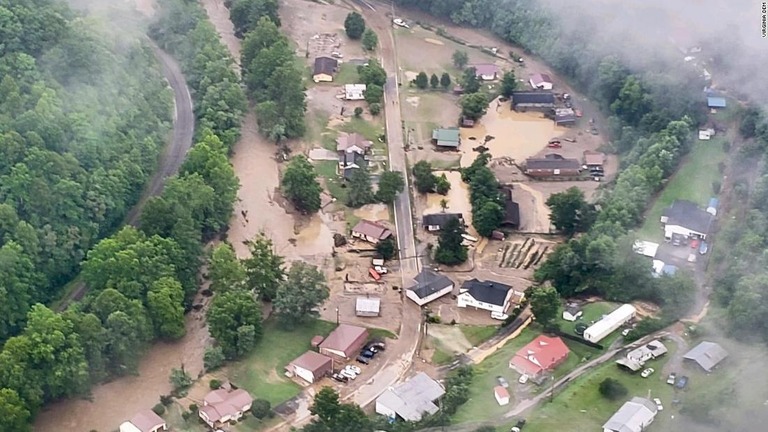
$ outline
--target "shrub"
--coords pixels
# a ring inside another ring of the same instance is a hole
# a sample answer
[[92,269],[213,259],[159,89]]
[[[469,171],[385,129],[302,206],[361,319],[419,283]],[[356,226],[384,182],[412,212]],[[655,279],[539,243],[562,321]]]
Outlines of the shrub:
[[621,399],[627,395],[628,391],[626,387],[618,381],[612,378],[606,378],[600,383],[599,387],[599,391],[602,396],[608,399],[613,400]]
[[376,115],[380,114],[382,108],[380,103],[373,103],[371,105],[370,103],[369,109],[372,115]]
[[204,355],[204,367],[206,371],[212,371],[217,369],[221,367],[225,361],[225,357],[223,353],[222,348],[217,346],[217,347],[206,348]]
[[215,390],[220,388],[222,384],[220,380],[216,379],[212,379],[209,383],[209,385],[210,389]]
[[269,401],[262,399],[256,399],[252,402],[251,412],[255,418],[261,419],[269,417],[271,413],[271,406]]
[[160,403],[165,406],[169,406],[173,401],[173,397],[170,395],[161,395],[160,398]]
[[363,108],[361,107],[356,107],[354,110],[354,116],[358,118],[363,114]]
[[158,402],[152,409],[153,412],[160,416],[162,416],[165,412],[165,407],[163,404],[159,403]]
[[198,411],[199,409],[199,408],[196,403],[191,403],[188,407],[190,412],[194,413]]

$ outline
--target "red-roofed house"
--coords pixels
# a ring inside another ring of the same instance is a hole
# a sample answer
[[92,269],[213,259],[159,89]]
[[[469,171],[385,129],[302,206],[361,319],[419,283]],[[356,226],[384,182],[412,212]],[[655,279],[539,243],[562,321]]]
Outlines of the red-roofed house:
[[536,377],[547,371],[552,370],[565,361],[570,353],[569,349],[559,337],[552,337],[541,335],[518,351],[509,362],[509,366],[517,371],[530,377]]
[[224,389],[217,389],[207,394],[204,398],[204,405],[198,409],[199,417],[207,424],[213,428],[231,421],[240,419],[246,411],[250,410],[253,400],[251,396],[244,390],[240,389],[232,391]]
[[476,77],[484,81],[492,81],[498,79],[501,72],[500,68],[494,64],[475,64],[467,66],[475,69]]

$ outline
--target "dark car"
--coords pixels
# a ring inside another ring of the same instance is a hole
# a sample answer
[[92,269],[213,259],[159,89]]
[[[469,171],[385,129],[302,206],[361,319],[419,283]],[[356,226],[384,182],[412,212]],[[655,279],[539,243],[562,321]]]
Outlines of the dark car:
[[687,385],[688,381],[688,377],[686,376],[681,376],[677,381],[675,384],[675,387],[680,390],[684,390]]
[[384,342],[374,341],[376,342],[371,342],[364,348],[367,350],[371,350],[371,348],[375,348],[376,351],[385,351],[386,346]]
[[368,350],[363,350],[362,352],[361,350],[360,356],[370,359],[374,357],[376,353],[372,351]]
[[349,378],[345,376],[338,374],[333,374],[332,377],[332,379],[336,380],[336,381],[344,383],[348,382]]
[[362,364],[368,365],[370,362],[370,358],[365,357],[361,355],[356,358],[356,361]]

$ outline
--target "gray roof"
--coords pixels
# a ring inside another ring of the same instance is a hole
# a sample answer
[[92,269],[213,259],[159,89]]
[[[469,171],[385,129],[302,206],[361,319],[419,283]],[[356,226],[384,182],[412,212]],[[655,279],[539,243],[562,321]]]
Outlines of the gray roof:
[[463,220],[463,215],[460,213],[437,213],[435,214],[431,214],[423,215],[422,222],[424,226],[439,226],[441,229],[450,219],[458,218],[460,222]]
[[654,340],[633,350],[627,353],[627,357],[631,359],[642,361],[652,358],[657,358],[667,353],[668,350],[664,344],[658,340]]
[[693,202],[685,200],[675,200],[671,206],[664,210],[663,215],[668,218],[666,225],[678,225],[693,231],[705,234],[710,230],[714,217],[703,209]]
[[694,361],[700,365],[704,369],[709,372],[728,356],[728,352],[718,344],[713,342],[704,341],[702,342],[684,355],[684,359]]
[[377,400],[377,404],[380,404],[397,413],[397,415],[407,421],[419,421],[424,414],[433,414],[439,410],[438,406],[434,402],[446,393],[441,385],[423,372],[422,371],[405,382],[393,388],[386,390]]
[[554,105],[555,99],[553,93],[548,91],[517,91],[512,93],[512,101],[513,105],[522,104],[539,104]]
[[553,170],[557,169],[566,170],[580,170],[581,164],[579,160],[575,159],[555,158],[546,157],[544,158],[530,158],[526,160],[526,169],[531,170]]
[[503,306],[509,291],[512,287],[502,283],[491,281],[481,281],[475,278],[463,282],[461,290],[466,290],[475,300],[499,306]]
[[379,313],[381,300],[380,298],[373,297],[369,298],[363,297],[358,297],[356,300],[356,312],[362,312]]
[[419,298],[425,298],[449,286],[453,285],[453,282],[447,277],[441,274],[436,273],[427,269],[423,269],[414,279],[416,284],[407,289],[414,291],[414,292]]
[[644,426],[648,424],[655,416],[657,412],[657,408],[655,404],[649,400],[644,398],[634,397],[623,405],[603,426],[603,430],[619,432],[642,432]]
[[335,72],[338,66],[338,62],[336,59],[329,57],[317,57],[314,62],[314,75],[322,74],[326,74],[331,75]]

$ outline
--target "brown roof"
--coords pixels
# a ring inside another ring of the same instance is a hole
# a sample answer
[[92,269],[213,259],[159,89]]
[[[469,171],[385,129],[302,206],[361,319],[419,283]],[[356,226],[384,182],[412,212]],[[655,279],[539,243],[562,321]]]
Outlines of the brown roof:
[[322,343],[325,338],[326,337],[319,335],[315,335],[311,340],[311,345],[312,347],[316,347],[321,343]]
[[582,164],[576,159],[554,158],[546,157],[544,158],[530,158],[526,160],[526,170],[553,170],[557,169],[564,170],[580,170]]
[[154,429],[160,425],[165,424],[165,420],[151,410],[147,409],[148,410],[143,410],[134,415],[130,420],[130,423],[143,432],[148,432]]
[[363,219],[358,222],[352,230],[353,231],[369,237],[381,240],[385,239],[391,236],[392,232],[384,226],[375,222]]
[[332,331],[320,345],[320,349],[330,349],[344,352],[348,354],[350,350],[357,348],[354,346],[359,344],[361,340],[365,340],[368,336],[368,332],[366,328],[345,324],[341,324],[333,331]]
[[468,66],[475,69],[478,76],[483,75],[494,75],[500,73],[500,68],[494,64],[477,64]]
[[531,81],[537,85],[540,85],[544,83],[552,83],[552,79],[551,78],[548,74],[542,74],[535,74],[531,75]]
[[363,149],[367,149],[371,147],[373,143],[360,134],[356,133],[351,133],[351,134],[340,136],[337,140],[337,151],[346,151],[349,147],[353,146],[357,146]]
[[338,62],[336,59],[329,57],[316,57],[314,64],[314,75],[322,74],[326,74],[331,75],[335,72],[338,66]]
[[305,369],[311,372],[315,375],[320,371],[332,369],[332,359],[322,354],[312,351],[308,351],[290,363],[291,365]]
[[510,397],[509,393],[505,387],[501,386],[496,386],[495,388],[494,386],[494,391],[498,398],[508,398]]
[[605,156],[602,152],[586,151],[584,153],[584,161],[586,165],[602,165],[605,160]]
[[252,403],[253,399],[246,391],[241,389],[230,391],[223,389],[218,389],[207,394],[204,399],[204,406],[199,409],[204,412],[213,423],[228,415],[233,415],[247,407]]

